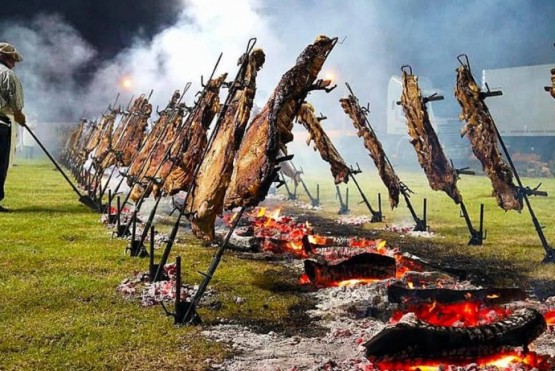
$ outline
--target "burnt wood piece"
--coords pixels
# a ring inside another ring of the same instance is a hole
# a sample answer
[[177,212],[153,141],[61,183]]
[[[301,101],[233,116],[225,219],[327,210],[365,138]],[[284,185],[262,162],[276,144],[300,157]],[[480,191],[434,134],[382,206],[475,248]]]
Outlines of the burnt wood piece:
[[474,155],[479,159],[486,174],[490,179],[498,205],[505,210],[516,210],[520,211],[523,207],[522,199],[519,195],[518,187],[513,182],[513,174],[510,167],[503,158],[498,148],[495,124],[487,106],[484,101],[484,94],[475,82],[469,66],[463,64],[457,68],[457,77],[455,91],[455,96],[461,107],[462,111],[459,117],[466,122],[461,132],[461,136],[468,136]]
[[305,260],[304,265],[305,271],[313,284],[320,285],[324,285],[352,279],[382,279],[395,277],[396,271],[396,264],[395,259],[385,255],[369,253],[362,253],[340,263],[333,265],[328,265],[324,263],[319,263],[312,260]]
[[427,301],[436,301],[440,303],[453,303],[460,302],[471,299],[490,304],[501,304],[511,302],[517,300],[525,300],[528,296],[525,291],[519,288],[489,288],[479,289],[461,290],[442,288],[414,288],[412,289],[400,284],[395,283],[388,286],[388,301],[394,303],[413,303]]
[[458,204],[462,201],[462,197],[457,187],[457,182],[458,178],[457,173],[444,153],[436,133],[430,121],[424,98],[418,84],[418,77],[403,70],[402,77],[402,81],[403,89],[401,99],[401,104],[407,120],[408,132],[411,143],[415,149],[418,161],[426,175],[430,186],[434,190],[442,190]]
[[327,57],[337,42],[337,38],[330,38],[320,35],[313,44],[307,46],[297,59],[295,66],[284,74],[265,106],[254,118],[245,133],[243,140],[235,158],[235,165],[230,182],[224,201],[224,209],[230,210],[236,207],[256,206],[260,201],[264,200],[272,183],[277,180],[279,167],[278,154],[280,150],[287,156],[286,144],[293,140],[292,128],[294,120],[303,101],[311,90],[326,89],[332,82],[328,80],[319,80],[315,81]]
[[191,196],[187,198],[187,210],[194,212],[190,219],[192,232],[196,237],[210,241],[216,237],[214,228],[216,216],[222,214],[225,194],[233,172],[235,155],[241,143],[253,106],[256,89],[256,80],[258,72],[262,67],[265,61],[265,53],[260,49],[254,49],[250,54],[244,56],[247,60],[244,67],[240,70],[240,74],[236,79],[238,85],[237,89],[230,90],[229,94],[234,94],[227,98],[228,105],[223,116],[219,118],[219,125],[213,130],[217,130],[201,164],[191,192]]
[[411,359],[422,357],[429,359],[445,358],[450,359],[459,359],[490,355],[514,347],[522,347],[526,350],[528,345],[545,331],[547,327],[546,322],[542,314],[533,309],[525,308],[514,312],[511,316],[494,323],[475,327],[455,327],[433,326],[419,320],[415,316],[407,315],[398,323],[394,326],[388,326],[363,345],[366,347],[366,355],[370,360]]
[[387,159],[381,143],[374,132],[368,125],[365,113],[358,103],[358,99],[354,95],[349,95],[348,98],[344,98],[340,99],[340,103],[345,113],[350,117],[357,132],[357,136],[362,138],[365,146],[377,169],[384,184],[388,188],[390,206],[393,208],[397,206],[399,202],[399,197],[401,185],[399,179],[391,165]]
[[346,164],[326,133],[321,126],[322,119],[318,117],[315,113],[314,107],[310,104],[306,102],[302,104],[297,117],[297,121],[301,123],[307,130],[309,134],[307,141],[308,146],[312,140],[314,143],[314,150],[318,150],[322,159],[330,164],[335,184],[343,183],[347,183],[349,179],[350,169]]

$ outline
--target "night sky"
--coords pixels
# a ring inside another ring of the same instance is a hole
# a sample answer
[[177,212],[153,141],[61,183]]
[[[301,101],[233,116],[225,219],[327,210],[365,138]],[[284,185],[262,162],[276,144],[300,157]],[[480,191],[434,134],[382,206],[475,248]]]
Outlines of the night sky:
[[124,48],[130,45],[135,35],[148,39],[164,28],[172,24],[176,21],[182,0],[134,0],[130,1],[114,0],[8,0],[3,2],[0,20],[16,19],[24,22],[39,14],[55,13],[61,15],[65,21],[75,27],[90,44],[94,46],[100,59],[107,59],[111,58]]

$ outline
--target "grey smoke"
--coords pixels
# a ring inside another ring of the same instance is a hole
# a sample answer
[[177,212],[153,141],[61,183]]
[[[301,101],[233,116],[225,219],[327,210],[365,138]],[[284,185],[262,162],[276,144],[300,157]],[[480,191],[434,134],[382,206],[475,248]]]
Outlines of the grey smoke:
[[[346,38],[343,44],[337,45],[330,55],[321,76],[332,72],[339,87],[330,94],[315,91],[307,99],[329,119],[323,123],[330,133],[339,150],[350,164],[359,161],[363,169],[374,170],[360,139],[352,136],[354,130],[350,121],[340,108],[338,100],[347,94],[344,83],[349,82],[363,104],[370,103],[370,120],[380,139],[385,136],[387,83],[392,75],[399,75],[401,64],[411,64],[416,74],[429,79],[431,87],[445,94],[446,100],[433,105],[437,116],[457,117],[459,108],[452,94],[458,53],[467,53],[475,70],[533,64],[552,63],[555,59],[552,35],[552,21],[555,17],[555,3],[519,0],[506,1],[496,0],[485,2],[479,0],[440,2],[427,0],[367,1],[269,1],[249,0],[226,2],[211,0],[184,0],[177,22],[146,41],[138,35],[132,43],[111,60],[95,65],[95,51],[67,22],[55,15],[41,16],[26,24],[9,21],[0,23],[0,37],[16,44],[24,55],[25,61],[17,68],[26,88],[28,114],[42,121],[62,121],[75,122],[83,112],[91,118],[99,115],[120,91],[120,103],[126,103],[133,94],[147,94],[153,89],[152,102],[162,108],[175,89],[181,89],[189,81],[194,84],[185,100],[192,104],[194,94],[200,87],[200,76],[207,78],[221,51],[223,56],[217,73],[229,72],[230,77],[235,75],[237,59],[243,52],[250,37],[257,37],[257,46],[266,50],[266,64],[259,75],[256,105],[263,106],[282,74],[293,65],[300,51],[319,34]],[[295,157],[295,161],[306,169],[328,167],[298,139],[289,146]],[[80,85],[79,72],[95,71],[87,86]],[[127,91],[121,88],[121,80],[128,75],[134,85]],[[302,134],[304,129],[298,125],[294,131]],[[393,144],[383,143],[388,151],[397,140]]]

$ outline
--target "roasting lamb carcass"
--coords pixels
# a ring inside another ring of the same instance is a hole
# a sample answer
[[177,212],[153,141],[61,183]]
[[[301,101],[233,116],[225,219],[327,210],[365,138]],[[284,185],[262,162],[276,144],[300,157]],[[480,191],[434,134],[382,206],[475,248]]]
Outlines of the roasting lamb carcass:
[[[233,160],[242,140],[250,115],[256,91],[256,79],[258,71],[262,68],[265,58],[264,52],[260,49],[254,49],[248,56],[245,66],[236,80],[240,85],[234,92],[234,96],[229,98],[230,102],[221,121],[214,134],[214,138],[202,162],[191,193],[187,201],[187,209],[194,213],[190,216],[192,231],[195,236],[207,240],[213,240],[215,236],[214,227],[216,216],[222,214],[225,192],[229,184],[233,170]],[[239,63],[243,63],[242,58]]]
[[174,128],[181,124],[184,114],[184,104],[177,105],[181,95],[179,91],[175,91],[166,108],[161,112],[159,112],[159,117],[153,125],[151,130],[146,137],[142,146],[130,165],[127,174],[132,179],[137,179],[141,174],[143,169],[145,169],[149,163],[155,149],[164,139],[166,134],[170,130],[170,126]]
[[460,119],[465,121],[461,136],[466,135],[470,141],[474,155],[479,159],[487,176],[490,178],[498,205],[505,210],[513,209],[519,211],[523,208],[522,199],[519,195],[518,187],[514,185],[512,172],[509,166],[502,157],[497,146],[497,137],[495,124],[483,99],[482,93],[475,81],[468,65],[462,64],[457,70],[457,80],[455,90],[455,96],[462,109]]
[[308,146],[312,140],[314,143],[314,150],[318,150],[323,160],[327,162],[331,165],[331,171],[334,177],[335,184],[343,183],[347,183],[349,179],[350,170],[327,135],[324,131],[320,123],[322,121],[315,115],[314,107],[310,104],[306,102],[302,104],[296,119],[306,128],[309,133],[309,137],[307,141]]
[[146,130],[150,116],[152,112],[152,106],[144,96],[140,96],[135,101],[132,109],[127,118],[127,122],[119,127],[117,132],[113,137],[117,139],[112,145],[110,156],[107,156],[103,164],[104,168],[117,163],[121,166],[129,166],[132,160],[136,155],[144,140]]
[[[220,111],[220,102],[219,95],[221,86],[224,84],[227,74],[222,74],[221,76],[208,82],[204,95],[198,103],[194,110],[187,119],[191,124],[186,125],[187,129],[172,146],[170,158],[156,173],[156,177],[163,180],[163,184],[161,188],[165,194],[172,195],[184,190],[188,190],[194,178],[195,169],[202,159],[207,146],[207,131],[215,116]],[[156,197],[160,196],[160,185],[154,184],[154,193]]]
[[74,156],[76,148],[77,149],[82,137],[85,135],[85,129],[86,119],[81,119],[77,125],[74,130],[70,132],[65,143],[63,151],[61,157],[64,163],[69,163]]
[[92,153],[94,157],[94,151],[99,147],[103,139],[107,137],[111,137],[111,133],[113,128],[113,124],[119,111],[117,110],[112,110],[108,113],[103,115],[101,121],[97,126],[95,131],[89,141],[85,146],[83,151],[81,155],[85,161],[88,157]]
[[401,99],[401,104],[407,120],[408,132],[411,143],[415,149],[418,161],[427,176],[430,187],[434,190],[442,190],[454,200],[458,204],[462,201],[462,197],[457,187],[458,174],[445,155],[435,131],[431,124],[425,102],[418,84],[418,77],[403,71],[402,76],[403,89]]
[[355,128],[357,129],[357,135],[363,139],[364,145],[367,149],[379,173],[380,177],[388,190],[390,206],[393,208],[397,206],[399,202],[400,186],[400,181],[387,159],[381,144],[374,132],[367,126],[367,122],[365,114],[360,106],[356,97],[349,95],[349,97],[340,99],[341,105],[344,111],[351,119]]
[[245,207],[254,206],[264,199],[272,183],[276,180],[278,163],[277,156],[280,149],[287,155],[286,143],[290,142],[293,138],[291,131],[294,120],[303,101],[311,90],[320,89],[325,89],[331,82],[327,80],[319,80],[314,83],[328,55],[336,43],[338,38],[331,39],[325,36],[319,36],[314,43],[308,46],[297,59],[296,65],[284,74],[273,93],[262,110],[255,117],[247,129],[243,140],[236,156],[234,169],[224,202],[224,208],[229,209],[240,206]]

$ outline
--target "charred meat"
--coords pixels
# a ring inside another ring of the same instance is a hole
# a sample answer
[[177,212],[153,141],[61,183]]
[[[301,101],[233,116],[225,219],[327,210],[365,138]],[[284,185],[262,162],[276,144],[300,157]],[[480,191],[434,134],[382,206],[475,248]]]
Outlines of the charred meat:
[[141,96],[135,100],[132,108],[128,114],[126,123],[121,122],[114,136],[115,140],[112,144],[110,156],[106,158],[103,164],[104,168],[117,163],[122,166],[129,166],[132,160],[136,155],[144,139],[148,120],[152,112],[152,106],[144,96]]
[[[191,225],[193,233],[198,237],[207,240],[213,240],[215,236],[214,227],[216,216],[222,214],[225,192],[229,184],[233,170],[233,160],[242,140],[250,115],[256,91],[256,79],[258,71],[262,68],[265,58],[264,52],[260,49],[255,49],[248,56],[245,66],[236,80],[239,85],[235,91],[233,97],[228,98],[230,102],[219,125],[215,130],[214,138],[202,162],[188,201],[187,209],[194,212],[191,217]],[[240,58],[239,63],[244,64]]]
[[335,184],[344,183],[348,183],[350,170],[333,144],[328,136],[323,129],[320,123],[322,120],[315,113],[314,107],[310,104],[306,102],[302,104],[296,119],[308,130],[309,134],[307,144],[308,146],[312,140],[314,143],[314,150],[318,150],[323,160],[327,162],[331,165],[331,171],[334,178]]
[[[172,195],[184,190],[188,191],[194,177],[195,170],[201,161],[207,146],[207,131],[215,116],[220,111],[220,102],[219,95],[220,89],[228,74],[223,74],[218,78],[210,80],[201,99],[197,104],[194,110],[187,119],[188,123],[186,132],[181,135],[172,148],[169,160],[159,169],[155,176],[163,180],[163,191],[167,194]],[[159,197],[159,187],[155,183],[154,188],[155,195]]]
[[358,137],[362,137],[365,146],[369,152],[370,156],[373,160],[381,178],[388,190],[390,206],[393,208],[397,206],[399,202],[400,187],[400,181],[387,159],[381,144],[373,130],[370,129],[366,116],[359,103],[357,98],[350,94],[349,97],[340,99],[341,106],[346,114],[350,117],[357,132]]
[[427,176],[430,187],[434,190],[442,190],[458,204],[462,201],[462,197],[457,187],[458,174],[451,164],[444,153],[436,133],[430,121],[427,109],[418,84],[418,77],[403,71],[402,78],[403,89],[401,99],[401,104],[407,120],[408,132],[411,143],[415,149],[418,161]]
[[523,206],[522,199],[519,195],[518,189],[513,182],[513,175],[509,166],[502,157],[497,145],[497,137],[495,123],[483,99],[482,93],[475,81],[468,65],[462,64],[457,70],[457,80],[455,90],[455,96],[462,109],[460,119],[465,121],[461,136],[466,135],[470,141],[474,155],[479,159],[487,176],[490,178],[498,205],[505,210],[521,210]]
[[243,140],[236,156],[234,169],[224,202],[224,208],[229,209],[240,206],[254,206],[264,199],[272,183],[277,178],[277,156],[280,148],[286,155],[287,151],[286,144],[294,138],[291,131],[294,120],[303,101],[311,90],[324,89],[332,82],[324,80],[319,80],[314,83],[328,55],[338,39],[332,39],[325,36],[319,36],[315,42],[307,47],[298,58],[295,66],[284,74],[273,93],[261,111],[255,117],[247,129]]

